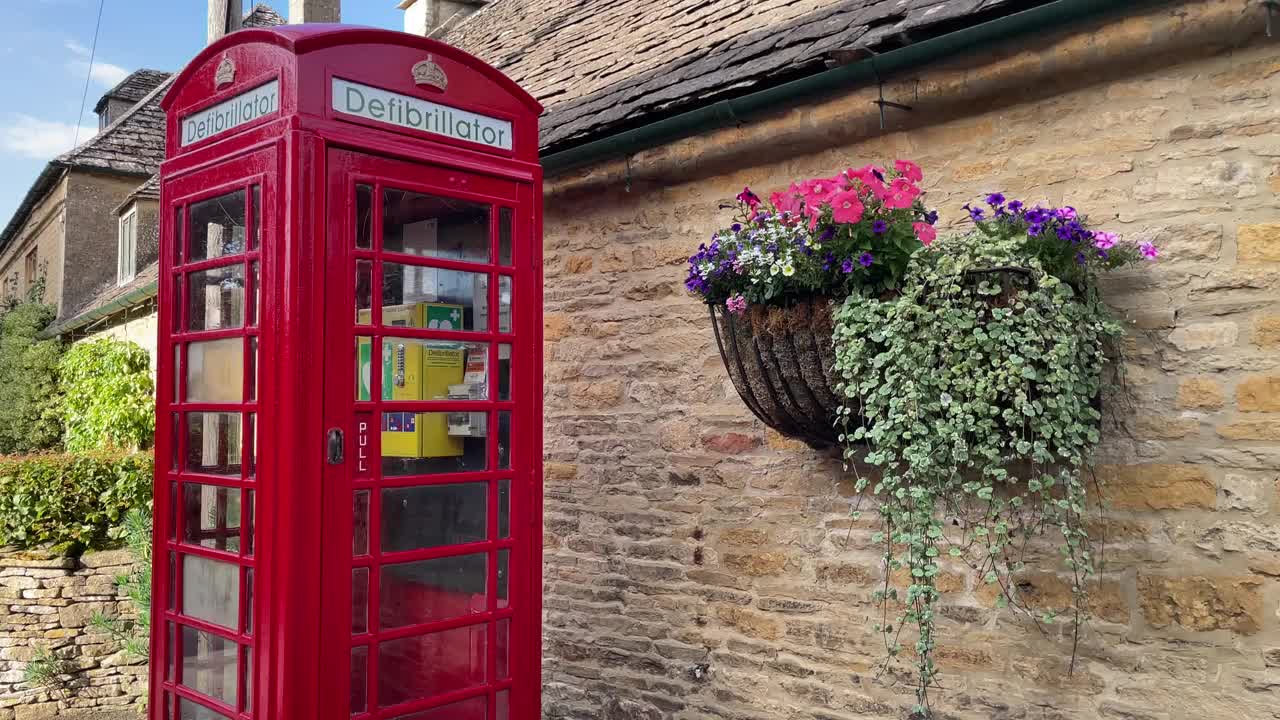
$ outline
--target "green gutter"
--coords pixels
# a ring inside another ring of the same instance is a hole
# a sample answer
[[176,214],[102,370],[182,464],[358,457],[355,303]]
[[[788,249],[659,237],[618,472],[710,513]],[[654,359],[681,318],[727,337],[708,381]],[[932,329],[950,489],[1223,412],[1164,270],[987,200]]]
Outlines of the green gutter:
[[157,281],[152,281],[147,284],[139,287],[102,306],[51,325],[38,333],[38,337],[45,338],[55,337],[78,329],[88,325],[94,321],[131,308],[139,303],[156,295],[158,291]]
[[737,124],[751,116],[790,107],[802,100],[875,83],[895,73],[1035,31],[1060,30],[1069,25],[1110,12],[1129,11],[1161,0],[1055,0],[1046,4],[922,41],[856,62],[735,98],[729,99],[544,156],[541,163],[548,175],[616,157],[628,155],[694,135]]

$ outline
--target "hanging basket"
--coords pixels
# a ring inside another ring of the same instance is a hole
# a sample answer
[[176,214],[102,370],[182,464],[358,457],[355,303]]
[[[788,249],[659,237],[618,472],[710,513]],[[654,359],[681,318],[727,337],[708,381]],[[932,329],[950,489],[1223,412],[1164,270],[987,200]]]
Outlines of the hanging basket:
[[740,314],[729,313],[724,305],[708,305],[720,353],[734,385],[744,402],[762,422],[782,434],[802,440],[814,448],[826,448],[837,444],[839,433],[834,424],[840,404],[836,388],[839,381],[832,344],[832,305],[829,297],[815,297],[783,307],[754,306]]
[[[814,448],[823,449],[838,444],[840,432],[835,423],[840,405],[832,337],[834,324],[832,298],[820,296],[797,301],[787,306],[751,306],[745,313],[733,314],[722,304],[708,304],[719,349],[726,368],[739,395],[755,415],[769,427],[784,435],[802,440]],[[1020,293],[1035,287],[1034,273],[1024,267],[996,267],[966,272],[971,282],[992,281],[999,286],[1000,292],[988,299],[991,307],[1006,307]]]

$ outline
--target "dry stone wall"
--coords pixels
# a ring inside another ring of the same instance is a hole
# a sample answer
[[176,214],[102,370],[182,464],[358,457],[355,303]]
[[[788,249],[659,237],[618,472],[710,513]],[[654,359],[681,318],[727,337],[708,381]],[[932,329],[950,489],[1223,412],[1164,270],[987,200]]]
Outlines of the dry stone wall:
[[[0,720],[134,720],[142,716],[147,688],[147,664],[124,654],[110,636],[91,626],[90,621],[96,613],[132,617],[132,604],[116,590],[115,578],[128,572],[132,559],[126,550],[87,553],[78,559],[37,552],[0,551]],[[42,647],[65,662],[65,673],[56,687],[32,687],[26,678],[27,665],[36,660]]]
[[[1069,632],[1036,625],[995,603],[995,595],[959,568],[946,568],[939,655],[944,687],[935,695],[941,717],[963,719],[1109,720],[1280,718],[1280,44],[1259,39],[1261,17],[1242,0],[1169,4],[1080,34],[1038,38],[981,62],[923,72],[917,80],[922,98],[946,90],[954,92],[949,112],[925,110],[908,130],[879,133],[866,94],[794,109],[753,136],[751,128],[728,130],[633,158],[629,191],[618,167],[557,180],[547,189],[546,237],[546,477],[545,717],[617,720],[886,720],[904,717],[912,699],[910,678],[877,667],[885,648],[871,626],[879,620],[873,592],[883,580],[872,519],[850,520],[853,479],[836,458],[768,432],[741,403],[724,373],[704,307],[683,292],[683,261],[725,216],[719,208],[745,185],[773,190],[793,180],[902,156],[925,167],[929,201],[945,218],[962,218],[961,204],[998,189],[1013,197],[1085,208],[1098,227],[1153,241],[1163,248],[1160,263],[1106,281],[1107,300],[1132,324],[1125,344],[1130,401],[1112,405],[1098,471],[1111,510],[1095,534],[1106,536],[1105,564],[1073,675]],[[1024,593],[1046,608],[1064,607],[1071,588],[1052,556],[1019,581]],[[1258,21],[1228,39],[1198,41],[1136,60],[1122,53],[1224,22]],[[736,143],[737,169],[705,160]],[[847,121],[861,128],[861,139],[825,129]],[[975,96],[976,88],[1000,85],[1000,95]]]

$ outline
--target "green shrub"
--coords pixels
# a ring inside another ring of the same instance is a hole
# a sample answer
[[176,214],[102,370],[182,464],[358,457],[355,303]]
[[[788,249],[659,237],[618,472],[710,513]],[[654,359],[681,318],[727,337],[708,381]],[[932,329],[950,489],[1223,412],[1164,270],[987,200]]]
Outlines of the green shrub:
[[62,396],[60,405],[64,447],[69,452],[111,448],[131,450],[149,448],[153,439],[155,420],[153,389],[147,352],[136,343],[110,338],[104,338],[74,345],[63,355],[58,367]]
[[94,547],[103,545],[109,530],[122,522],[129,510],[146,507],[151,497],[153,462],[151,453],[92,452],[78,455],[48,454],[0,458],[0,544],[27,547],[68,544]]
[[63,346],[56,340],[39,340],[36,335],[52,321],[57,311],[53,306],[32,302],[22,302],[6,308],[0,320],[0,454],[28,453],[58,447],[62,432],[59,414],[57,367]]

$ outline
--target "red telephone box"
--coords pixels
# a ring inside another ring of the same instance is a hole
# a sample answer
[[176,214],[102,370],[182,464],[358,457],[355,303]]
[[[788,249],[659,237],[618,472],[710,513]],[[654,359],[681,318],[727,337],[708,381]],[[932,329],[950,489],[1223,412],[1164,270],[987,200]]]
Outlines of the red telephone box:
[[162,166],[159,373],[155,519],[151,718],[159,720],[292,719],[532,720],[539,717],[541,584],[541,174],[537,154],[538,103],[501,73],[458,50],[420,37],[380,30],[308,25],[236,32],[207,48],[180,74],[166,98],[168,158]]

